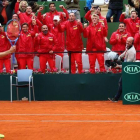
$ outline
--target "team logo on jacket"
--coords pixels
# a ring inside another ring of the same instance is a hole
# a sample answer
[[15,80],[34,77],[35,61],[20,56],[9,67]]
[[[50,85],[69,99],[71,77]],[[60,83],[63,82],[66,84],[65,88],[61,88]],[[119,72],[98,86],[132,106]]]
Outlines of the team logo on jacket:
[[53,41],[53,37],[49,37],[49,40],[52,41]]
[[127,37],[127,34],[125,34],[121,37]]
[[28,34],[27,37],[30,37],[31,35],[32,34]]
[[1,38],[5,38],[5,36],[1,35]]
[[136,23],[136,27],[139,27],[139,23]]
[[77,29],[77,25],[72,27],[74,28],[72,29],[76,30]]
[[101,28],[99,28],[98,31],[101,31]]
[[100,19],[99,22],[101,22],[101,23],[105,21],[102,19]]

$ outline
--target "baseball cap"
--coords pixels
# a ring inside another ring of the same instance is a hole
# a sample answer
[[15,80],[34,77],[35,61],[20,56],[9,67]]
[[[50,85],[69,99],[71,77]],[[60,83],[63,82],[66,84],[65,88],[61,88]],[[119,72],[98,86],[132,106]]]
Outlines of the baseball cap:
[[59,16],[54,16],[53,20],[55,20],[59,21],[60,20]]

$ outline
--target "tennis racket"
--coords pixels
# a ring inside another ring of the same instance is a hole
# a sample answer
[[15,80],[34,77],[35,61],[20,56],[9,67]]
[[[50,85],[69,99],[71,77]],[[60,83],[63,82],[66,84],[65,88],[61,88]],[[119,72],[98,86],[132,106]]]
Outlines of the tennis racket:
[[[14,19],[10,20],[9,20],[6,25],[5,27],[5,31],[7,38],[9,41],[11,45],[12,46],[16,45],[17,42],[20,35],[21,28],[20,24],[18,20],[12,20]],[[15,54],[12,55],[12,61],[14,65],[15,63]]]

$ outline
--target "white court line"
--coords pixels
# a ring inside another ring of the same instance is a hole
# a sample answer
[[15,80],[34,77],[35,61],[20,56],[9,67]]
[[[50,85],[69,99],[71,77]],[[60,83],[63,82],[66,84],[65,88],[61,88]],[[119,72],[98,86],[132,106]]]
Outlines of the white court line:
[[0,122],[31,122],[33,120],[0,120]]
[[121,116],[140,116],[140,114],[0,114],[0,116],[114,116],[112,115]]
[[87,122],[92,123],[92,122],[105,123],[113,123],[122,122],[120,123],[125,122],[134,122],[132,123],[136,122],[137,123],[138,122],[139,124],[140,120],[135,121],[133,120],[125,120],[127,121],[121,120],[42,120],[42,122],[63,122],[68,123],[72,122],[72,123],[76,122],[77,123],[82,122],[89,123]]
[[[137,121],[133,120],[42,120],[39,122],[45,123],[43,122],[49,123],[47,122],[52,123],[140,123],[140,120],[135,120]],[[17,123],[22,122],[26,123],[24,122],[35,122],[35,120],[0,120],[0,122],[12,122]]]

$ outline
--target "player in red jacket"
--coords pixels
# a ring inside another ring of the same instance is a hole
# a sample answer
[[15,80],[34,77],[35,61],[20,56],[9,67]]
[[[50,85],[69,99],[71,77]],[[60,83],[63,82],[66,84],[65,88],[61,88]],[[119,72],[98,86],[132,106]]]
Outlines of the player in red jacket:
[[22,52],[20,53],[25,52],[30,54],[19,54],[18,55],[18,60],[20,67],[20,69],[26,69],[26,64],[28,67],[28,69],[33,69],[33,59],[34,55],[32,53],[31,55],[30,52],[34,52],[34,40],[35,34],[37,31],[37,27],[38,26],[34,25],[34,31],[29,31],[29,29],[28,31],[29,27],[27,23],[23,23],[21,28],[22,28],[19,39],[17,43],[17,47],[16,52]]
[[92,19],[91,18],[93,10],[95,15],[96,13],[99,17],[99,22],[102,22],[100,23],[104,22],[106,28],[108,31],[108,27],[106,18],[101,15],[101,8],[98,6],[94,7],[90,7],[92,8],[86,13],[85,18],[86,19],[91,23],[92,23]]
[[[69,21],[66,21],[63,25],[62,23],[58,25],[59,32],[60,31],[66,31],[66,49],[70,52],[77,52],[82,51],[83,47],[83,45],[81,33],[83,32],[83,28],[81,23],[80,20],[77,20],[76,22],[76,18],[74,13],[70,13],[69,16]],[[71,73],[74,74],[76,73],[76,68],[75,61],[77,62],[78,66],[78,72],[81,73],[82,73],[82,54],[80,53],[71,53]]]
[[[10,46],[10,44],[6,36],[4,30],[3,32],[3,28],[0,22],[0,52],[3,52],[9,50]],[[6,56],[5,56],[1,58],[0,59],[0,73],[4,72],[3,71],[3,63],[5,66],[7,74],[8,73],[10,73],[11,68],[11,64],[10,57],[12,56],[8,55]]]
[[[106,47],[104,37],[108,36],[107,35],[107,31],[105,26],[102,22],[102,25],[99,21],[99,16],[95,14],[93,14],[92,17],[92,22],[87,28],[87,25],[84,25],[84,37],[89,39],[87,41],[87,46],[86,50],[89,51],[106,51]],[[96,59],[97,59],[100,66],[100,72],[105,72],[104,61],[104,53],[89,53],[90,70],[91,73],[95,73],[95,65]]]
[[42,28],[42,32],[38,34],[36,34],[35,41],[36,44],[37,42],[38,46],[36,49],[37,52],[42,53],[47,53],[45,54],[39,54],[40,68],[42,73],[45,73],[46,65],[47,61],[48,62],[52,72],[56,72],[56,68],[54,66],[54,56],[53,52],[58,45],[57,39],[56,38],[52,33],[48,32],[48,28],[47,25],[43,25]]
[[22,13],[19,11],[17,13],[19,17],[20,21],[21,26],[23,23],[27,23],[31,20],[34,15],[34,13],[32,13],[32,9],[29,5],[28,7],[27,5],[26,12]]
[[[54,35],[56,38],[58,42],[58,44],[56,48],[55,47],[55,52],[62,52],[60,53],[55,53],[58,55],[62,57],[62,59],[63,60],[63,54],[65,47],[65,37],[64,32],[60,32],[58,28],[58,23],[60,19],[59,20],[59,16],[54,16],[53,23],[54,24],[49,24],[48,27],[49,31],[53,34],[54,34]],[[63,61],[62,61],[61,62],[61,68],[63,68]],[[62,69],[61,69],[62,71],[64,70]]]
[[53,20],[54,16],[57,16],[55,15],[59,16],[60,20],[61,18],[61,22],[63,22],[67,20],[68,20],[68,13],[64,6],[63,5],[59,5],[59,9],[60,8],[64,11],[62,12],[58,12],[56,9],[55,3],[49,3],[49,9],[51,11],[46,13],[42,15],[41,16],[41,12],[43,9],[41,6],[38,11],[38,15],[37,18],[41,21],[42,21],[44,25],[46,25],[53,24]]
[[[117,31],[113,32],[113,34],[112,34],[109,42],[112,46],[112,51],[122,51],[123,52],[126,48],[126,42],[127,38],[131,36],[129,32],[126,31],[126,27],[125,23],[119,23],[119,27]],[[116,52],[119,54],[121,54],[121,52]]]
[[124,22],[126,24],[126,28],[127,32],[129,32],[133,38],[138,31],[139,29],[139,20],[137,11],[131,11],[131,17],[126,19],[125,18],[125,14],[127,13],[123,12],[120,17],[120,22]]
[[[85,18],[86,19],[90,22],[88,23],[92,23],[92,18],[91,20],[92,13],[93,11],[95,15],[96,13],[99,17],[99,21],[102,25],[103,22],[108,32],[108,26],[106,18],[101,15],[101,7],[97,6],[95,7],[91,7],[91,9],[86,13]],[[105,39],[105,42],[109,42],[108,41],[107,37],[103,38]]]
[[[134,45],[136,50],[139,51],[140,51],[140,27],[139,30],[135,35],[134,40]],[[140,52],[137,52],[136,55],[136,60],[140,60]]]

